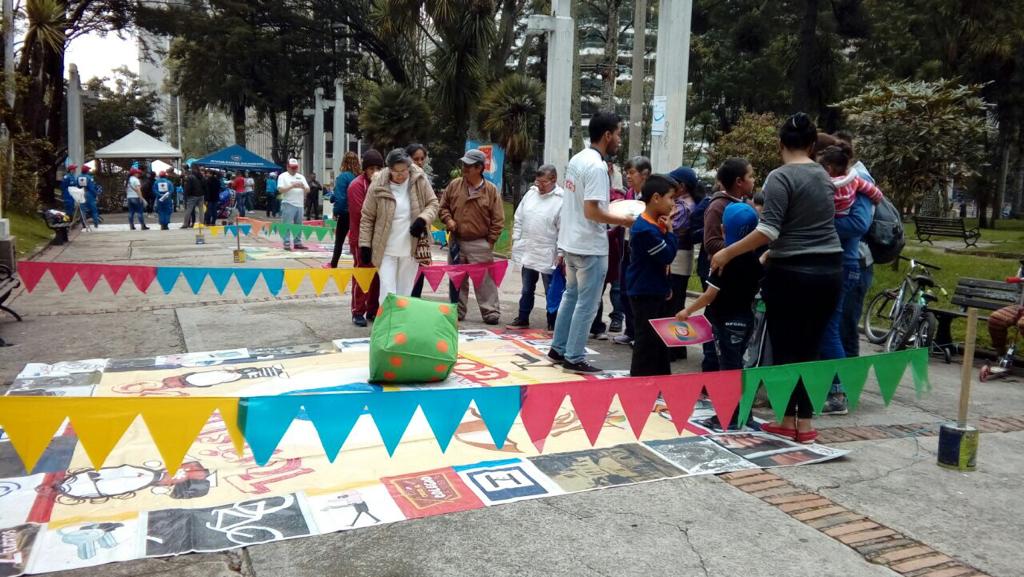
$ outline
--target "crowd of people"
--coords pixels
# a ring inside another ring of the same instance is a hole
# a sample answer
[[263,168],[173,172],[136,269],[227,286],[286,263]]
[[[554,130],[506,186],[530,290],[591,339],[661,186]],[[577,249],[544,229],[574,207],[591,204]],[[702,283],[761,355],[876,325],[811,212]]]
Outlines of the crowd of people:
[[[685,357],[685,349],[668,349],[649,321],[674,316],[681,322],[703,310],[715,337],[704,349],[701,371],[735,370],[766,359],[751,359],[748,349],[756,328],[755,303],[763,300],[771,364],[784,364],[859,355],[857,326],[872,277],[871,253],[863,242],[882,194],[862,162],[856,160],[851,136],[821,134],[806,113],[793,114],[779,129],[780,166],[765,177],[760,192],[755,193],[758,176],[747,159],[729,158],[717,169],[715,190],[707,195],[694,170],[684,165],[666,174],[654,174],[648,157],[629,158],[620,171],[614,164],[621,142],[621,120],[614,113],[600,112],[589,122],[590,145],[571,158],[561,187],[556,166],[543,164],[516,210],[511,234],[513,262],[521,268],[522,292],[509,330],[530,328],[539,280],[543,285],[546,328],[553,334],[549,358],[568,372],[591,375],[602,371],[586,359],[588,337],[632,346],[631,376],[670,375],[672,362]],[[289,159],[286,171],[266,177],[267,214],[291,225],[320,216],[321,198],[330,200],[337,233],[329,267],[336,267],[346,251],[358,267],[375,267],[378,273],[367,292],[354,283],[351,310],[353,324],[364,327],[373,322],[381,294],[420,296],[424,283],[418,267],[431,264],[431,227],[436,221],[445,229],[448,264],[490,263],[505,222],[502,195],[484,175],[487,158],[481,150],[468,150],[460,160],[461,173],[440,192],[433,189],[426,147],[416,143],[386,152],[346,153],[341,170],[326,191],[313,174],[307,181],[295,159]],[[146,191],[151,191],[162,228],[167,229],[171,211],[183,202],[187,228],[251,210],[255,187],[251,174],[221,174],[194,165],[177,186],[165,173],[140,179],[141,171],[133,168],[126,185],[130,225],[145,228]],[[762,425],[764,430],[802,442],[814,441],[814,406],[800,381],[779,424]],[[472,281],[482,321],[490,326],[502,322],[495,281],[489,275]],[[845,395],[837,377],[822,413],[846,414]],[[449,288],[450,302],[458,304],[458,319],[465,320],[470,280]],[[611,209],[615,200],[641,200],[644,212],[636,214]],[[687,289],[692,274],[699,276],[703,294],[687,303]],[[283,232],[284,250],[304,250],[301,239]],[[89,174],[64,184],[90,190]],[[95,195],[87,212],[97,221]],[[604,323],[605,293],[612,308]],[[734,421],[721,428],[742,426]]]

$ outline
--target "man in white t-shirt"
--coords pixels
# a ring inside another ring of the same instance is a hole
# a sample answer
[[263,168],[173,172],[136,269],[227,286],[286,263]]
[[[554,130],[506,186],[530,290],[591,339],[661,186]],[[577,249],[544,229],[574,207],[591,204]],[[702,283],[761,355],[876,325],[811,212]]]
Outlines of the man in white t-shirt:
[[602,369],[592,366],[585,358],[585,346],[590,326],[597,312],[608,267],[608,250],[607,225],[631,226],[634,219],[628,216],[617,216],[609,213],[610,181],[606,159],[617,152],[621,143],[621,120],[615,113],[600,112],[590,119],[589,132],[591,146],[572,157],[567,167],[558,238],[558,248],[564,258],[566,273],[566,286],[557,316],[549,357],[557,363],[561,363],[565,372],[584,374],[600,373]]
[[126,185],[126,195],[128,204],[130,229],[135,231],[135,216],[138,215],[138,220],[142,230],[149,230],[144,220],[145,203],[142,197],[142,186],[139,177],[141,170],[134,167],[130,169],[130,176]]
[[[298,173],[298,161],[293,158],[288,160],[287,171],[279,176],[277,182],[277,195],[281,202],[280,216],[282,224],[302,224],[305,196],[309,191],[309,186],[304,176]],[[283,250],[292,251],[290,231],[282,231]],[[296,234],[294,248],[301,251],[306,248],[302,243],[300,234]]]

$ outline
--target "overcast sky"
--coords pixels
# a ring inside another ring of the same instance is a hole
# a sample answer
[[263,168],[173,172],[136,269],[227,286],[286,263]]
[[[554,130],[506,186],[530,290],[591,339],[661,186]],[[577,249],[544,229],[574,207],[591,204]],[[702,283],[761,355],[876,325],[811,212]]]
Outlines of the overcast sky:
[[69,45],[65,57],[65,72],[67,76],[69,65],[73,63],[77,65],[83,83],[95,76],[99,77],[110,76],[112,70],[121,66],[126,66],[134,72],[138,73],[138,53],[137,46],[134,36],[126,34],[124,39],[120,38],[115,34],[109,34],[105,37],[94,35],[84,36],[76,39]]

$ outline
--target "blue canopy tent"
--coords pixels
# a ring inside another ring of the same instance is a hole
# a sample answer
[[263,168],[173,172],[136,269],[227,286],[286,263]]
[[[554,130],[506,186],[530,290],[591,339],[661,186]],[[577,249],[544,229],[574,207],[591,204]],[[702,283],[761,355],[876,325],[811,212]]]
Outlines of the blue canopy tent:
[[282,171],[281,167],[261,157],[241,146],[236,144],[223,149],[197,160],[191,163],[198,166],[229,170],[266,171]]

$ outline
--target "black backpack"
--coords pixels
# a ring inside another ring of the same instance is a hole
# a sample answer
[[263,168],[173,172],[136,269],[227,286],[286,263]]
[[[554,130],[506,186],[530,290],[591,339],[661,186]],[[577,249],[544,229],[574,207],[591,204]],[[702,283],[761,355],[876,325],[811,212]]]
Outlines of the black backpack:
[[887,264],[895,261],[902,251],[906,243],[905,238],[903,224],[898,210],[886,197],[875,207],[874,217],[867,233],[863,239],[870,249],[874,262],[878,264]]

